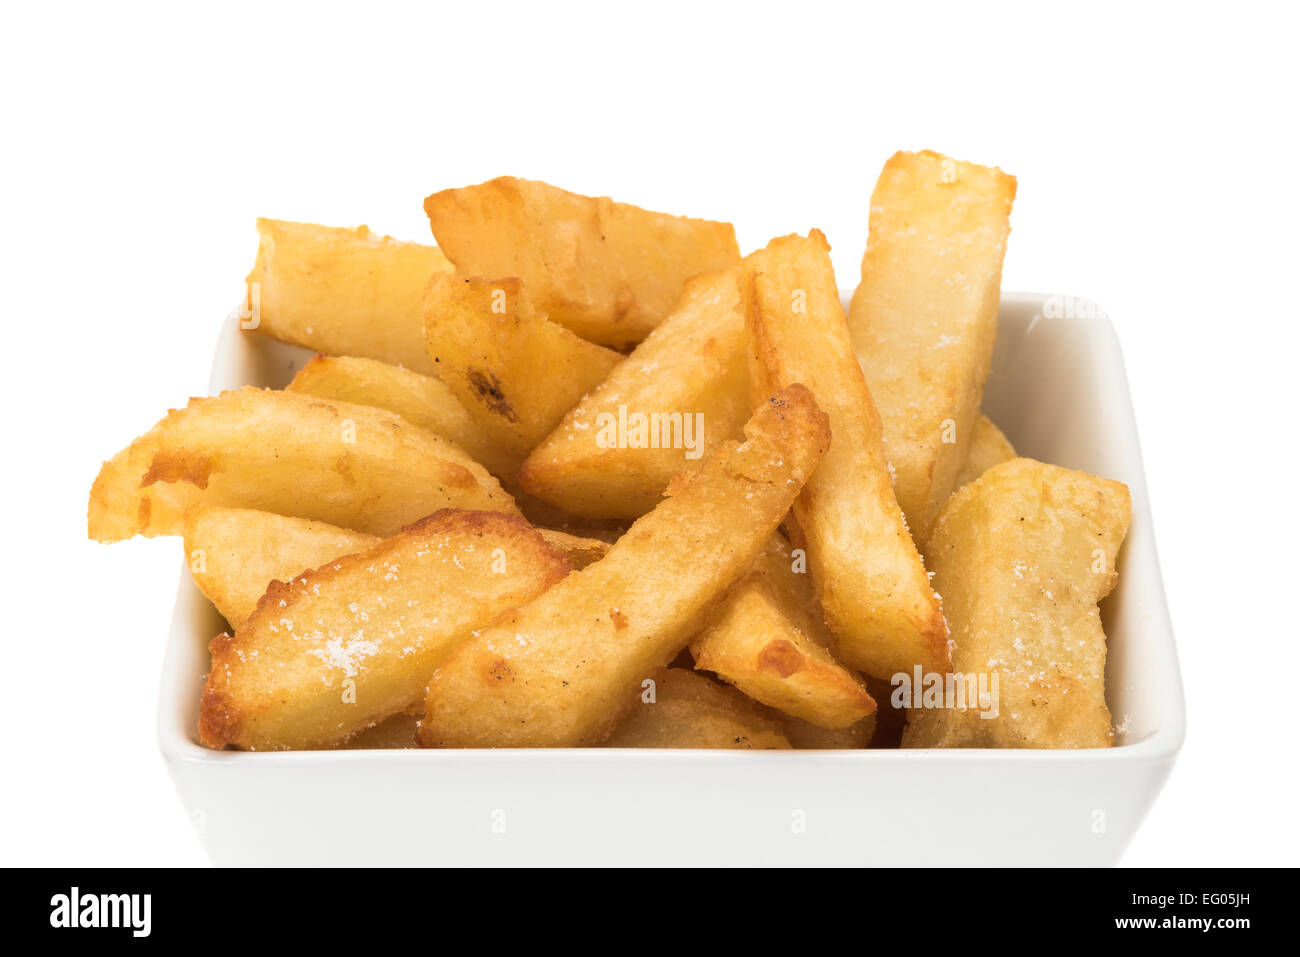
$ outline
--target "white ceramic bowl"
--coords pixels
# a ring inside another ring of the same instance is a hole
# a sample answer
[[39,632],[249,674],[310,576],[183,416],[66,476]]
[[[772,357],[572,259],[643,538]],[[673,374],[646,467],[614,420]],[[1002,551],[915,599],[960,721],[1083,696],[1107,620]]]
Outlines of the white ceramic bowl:
[[[225,865],[972,865],[1111,864],[1118,859],[1167,778],[1185,734],[1183,699],[1176,653],[1162,585],[1134,416],[1119,345],[1109,320],[1080,300],[1009,293],[1002,299],[998,345],[983,407],[1024,455],[1124,481],[1132,491],[1133,522],[1119,561],[1120,584],[1102,608],[1109,644],[1107,683],[1109,704],[1120,731],[1114,749],[1085,751],[932,750],[928,751],[410,750],[258,753],[214,752],[197,745],[198,696],[209,664],[206,644],[225,624],[183,573],[162,678],[158,733],[166,765],[214,863]],[[310,354],[237,329],[228,321],[218,343],[211,383],[213,391],[245,385],[283,386]]]

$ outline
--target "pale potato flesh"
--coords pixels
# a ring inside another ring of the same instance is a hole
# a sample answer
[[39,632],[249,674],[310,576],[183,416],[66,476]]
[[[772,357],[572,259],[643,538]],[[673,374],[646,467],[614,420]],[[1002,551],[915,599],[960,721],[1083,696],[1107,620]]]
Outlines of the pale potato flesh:
[[1092,748],[1111,746],[1114,737],[1105,696],[1106,641],[1098,604],[1117,583],[1116,559],[1130,522],[1129,492],[1121,483],[1019,457],[996,466],[953,495],[938,518],[927,548],[953,636],[953,673],[974,677],[977,690],[981,674],[989,702],[967,692],[963,700],[933,698],[941,707],[912,707],[902,742],[904,747]]
[[872,196],[868,243],[861,267],[861,281],[852,299],[849,321],[854,347],[883,423],[885,449],[894,470],[895,494],[918,541],[925,542],[931,522],[955,486],[971,441],[996,338],[1002,264],[1017,181],[999,170],[956,161],[929,151],[897,154],[884,167]]
[[767,714],[752,701],[733,689],[720,685],[699,674],[680,668],[664,668],[652,673],[635,689],[634,702],[614,732],[604,743],[605,747],[620,748],[755,749],[789,749],[791,745],[780,721]]
[[286,390],[324,398],[386,409],[413,423],[455,443],[500,479],[510,475],[515,465],[513,457],[490,439],[477,424],[446,383],[436,378],[373,359],[344,356],[335,357],[318,355],[296,374]]
[[802,565],[793,554],[788,541],[778,533],[774,535],[751,571],[731,587],[712,613],[705,627],[690,645],[697,669],[712,672],[757,701],[826,729],[847,729],[875,711],[876,705],[859,677],[835,659],[828,649],[833,640],[822,620],[808,575],[793,570]]
[[607,376],[624,358],[621,354],[583,340],[533,307],[527,289],[518,279],[482,279],[457,275],[438,275],[429,283],[424,306],[424,332],[427,349],[444,381],[488,439],[520,461],[563,419],[564,415]]
[[940,607],[895,497],[881,438],[881,425],[851,345],[825,238],[815,229],[807,237],[783,236],[745,258],[742,292],[753,353],[751,395],[756,397],[796,382],[809,387],[831,421],[832,441],[828,453],[794,504],[796,544],[804,546],[827,624],[836,637],[835,656],[853,667],[885,679],[918,664],[929,670],[947,670],[947,635]]
[[425,349],[422,328],[422,301],[428,281],[435,272],[451,272],[451,264],[435,246],[394,240],[361,227],[350,229],[268,219],[258,219],[259,245],[256,262],[246,281],[257,284],[257,308],[254,313],[251,289],[242,320],[244,328],[256,322],[256,332],[326,354],[370,357],[432,376],[436,370]]
[[976,420],[965,460],[955,482],[955,490],[963,487],[976,479],[986,471],[996,465],[1016,457],[1015,449],[999,428],[986,416],[980,415]]
[[276,582],[234,636],[220,635],[211,643],[212,663],[201,701],[199,732],[203,745],[258,750],[315,748],[338,745],[418,702],[432,673],[456,645],[512,607],[525,602],[567,575],[570,566],[521,517],[449,509],[434,514],[366,551],[341,557],[286,583]]
[[711,602],[751,566],[823,455],[829,437],[826,419],[805,387],[794,386],[770,398],[746,425],[744,443],[726,443],[668,499],[633,525],[600,560],[579,571],[475,637],[439,668],[430,684],[420,736],[425,747],[574,746],[599,744],[611,734],[644,676],[668,663],[685,647]]
[[524,489],[573,513],[589,517],[635,519],[655,507],[676,472],[701,465],[705,456],[725,440],[737,437],[750,412],[745,354],[746,332],[740,306],[736,269],[702,275],[688,281],[674,310],[611,374],[566,415],[562,423],[529,454],[518,475]]
[[317,521],[280,515],[258,510],[198,504],[186,513],[184,528],[185,559],[197,586],[234,628],[239,628],[255,608],[272,581],[286,581],[341,556],[367,550],[383,539]]
[[695,275],[736,265],[740,257],[731,224],[656,213],[601,197],[581,196],[541,182],[504,176],[478,185],[433,193],[424,202],[436,240],[461,275],[516,277],[522,280],[538,310],[589,341],[620,349],[639,343],[674,307],[685,281]]
[[174,410],[153,429],[104,464],[90,492],[88,535],[98,541],[116,541],[140,534],[148,536],[182,534],[186,509],[201,503],[251,508],[321,521],[384,537],[443,507],[518,512],[511,498],[487,471],[457,446],[385,410],[287,392],[246,387],[213,397],[192,399],[185,409]]

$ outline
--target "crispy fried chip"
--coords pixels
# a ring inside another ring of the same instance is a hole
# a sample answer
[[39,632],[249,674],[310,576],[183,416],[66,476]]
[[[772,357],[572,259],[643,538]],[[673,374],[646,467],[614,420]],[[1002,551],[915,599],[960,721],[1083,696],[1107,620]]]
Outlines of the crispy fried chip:
[[599,198],[578,195],[541,182],[503,177],[474,186],[437,192],[426,199],[425,208],[438,243],[462,275],[514,277],[521,279],[537,309],[587,340],[620,349],[641,341],[673,307],[685,281],[693,275],[734,266],[740,258],[731,224],[673,216]]
[[193,400],[184,409],[172,411],[149,432],[104,464],[91,490],[88,515],[88,536],[99,541],[117,541],[139,534],[151,536],[182,533],[185,510],[201,503],[253,508],[322,521],[382,536],[447,506],[515,512],[514,503],[495,478],[457,446],[385,410],[251,387]]
[[[925,700],[909,711],[904,747],[1108,748],[1113,738],[1104,685],[1106,642],[1097,605],[1117,582],[1116,558],[1130,521],[1129,489],[1121,483],[1019,457],[994,467],[953,496],[938,518],[928,549],[954,640],[952,696]],[[919,691],[913,683],[911,705]]]
[[367,550],[382,540],[378,537],[311,520],[284,516],[258,510],[198,504],[186,513],[184,527],[185,557],[196,584],[234,628],[240,627],[254,609],[272,581],[285,581],[344,555]]
[[770,398],[746,425],[744,444],[727,443],[671,497],[633,525],[600,560],[578,572],[474,638],[442,666],[431,681],[419,738],[426,747],[598,745],[613,731],[641,679],[669,663],[688,643],[709,603],[751,566],[823,455],[829,437],[826,419],[805,387],[796,385]]
[[539,528],[539,532],[549,545],[566,558],[575,569],[581,569],[604,557],[611,546],[610,543],[597,539],[584,537],[558,530]]
[[234,636],[222,635],[211,642],[212,666],[202,697],[199,728],[201,742],[208,747],[234,746],[251,750],[318,748],[338,744],[417,703],[438,663],[459,643],[509,609],[533,597],[568,574],[570,566],[522,518],[498,513],[442,510],[364,552],[342,557],[286,583],[275,583]]
[[424,346],[421,305],[430,276],[439,271],[451,272],[451,265],[437,247],[395,240],[373,233],[365,226],[349,229],[267,219],[258,219],[259,245],[256,262],[246,281],[250,284],[243,325],[266,335],[327,354],[361,356],[401,365],[430,376],[436,372]]
[[750,412],[745,355],[746,332],[739,304],[736,269],[704,275],[688,281],[674,311],[592,392],[567,414],[560,426],[533,450],[518,473],[523,488],[576,514],[597,518],[637,518],[658,504],[671,478],[682,469],[695,467],[723,441],[737,437]]
[[972,434],[965,461],[956,479],[955,489],[959,489],[975,480],[986,471],[996,465],[1016,457],[1014,447],[997,426],[983,414],[977,418]]
[[491,280],[439,274],[429,284],[424,307],[426,344],[441,376],[475,422],[492,441],[521,461],[563,418],[566,412],[600,383],[623,358],[621,354],[583,340],[533,308],[521,282],[516,279]]
[[638,689],[634,704],[603,746],[618,748],[765,749],[789,749],[791,745],[785,734],[783,724],[742,694],[686,669],[665,668],[651,674]]
[[455,443],[500,478],[511,476],[516,465],[515,457],[493,442],[476,423],[446,383],[436,378],[372,359],[352,357],[332,357],[318,355],[299,371],[285,390],[324,398],[386,409],[413,423]]
[[823,728],[783,714],[782,730],[794,749],[836,750],[863,749],[871,744],[876,730],[877,718],[874,712],[847,728],[835,730]]
[[884,678],[918,664],[929,670],[947,670],[947,635],[939,605],[894,496],[881,439],[880,422],[852,350],[824,235],[814,229],[807,238],[785,236],[745,258],[742,291],[753,353],[751,394],[757,397],[799,381],[810,388],[831,419],[832,446],[794,505],[800,543],[804,545],[827,623],[836,637],[836,657],[856,668]]
[[830,729],[846,729],[875,711],[876,705],[859,678],[837,661],[827,649],[833,640],[822,622],[808,574],[797,574],[789,543],[779,533],[773,536],[752,570],[731,588],[711,614],[707,625],[690,645],[696,668],[712,672],[756,700],[818,726]]
[[894,469],[896,496],[918,541],[925,542],[931,522],[951,492],[967,454],[993,352],[999,303],[1001,272],[1016,181],[999,170],[956,161],[929,151],[896,154],[886,165],[873,191],[868,245],[861,265],[862,280],[853,297],[849,322],[854,346],[883,424],[885,449]]

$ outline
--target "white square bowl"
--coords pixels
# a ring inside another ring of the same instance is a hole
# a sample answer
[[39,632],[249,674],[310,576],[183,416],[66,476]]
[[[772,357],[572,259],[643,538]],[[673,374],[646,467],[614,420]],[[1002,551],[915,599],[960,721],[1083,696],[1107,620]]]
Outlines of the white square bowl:
[[[922,750],[811,751],[569,750],[410,750],[250,753],[210,751],[197,744],[197,708],[208,659],[206,644],[225,624],[183,573],[162,678],[158,735],[168,770],[214,864],[229,865],[1094,865],[1114,863],[1128,844],[1173,765],[1185,733],[1182,687],[1158,561],[1136,427],[1120,348],[1110,321],[1082,300],[1012,293],[1002,296],[998,344],[983,407],[1024,455],[1126,482],[1132,493],[1133,521],[1119,561],[1120,584],[1102,607],[1109,643],[1106,693],[1119,730],[1114,749],[1084,751]],[[228,321],[218,343],[211,382],[213,392],[246,384],[281,387],[311,354],[240,330]]]

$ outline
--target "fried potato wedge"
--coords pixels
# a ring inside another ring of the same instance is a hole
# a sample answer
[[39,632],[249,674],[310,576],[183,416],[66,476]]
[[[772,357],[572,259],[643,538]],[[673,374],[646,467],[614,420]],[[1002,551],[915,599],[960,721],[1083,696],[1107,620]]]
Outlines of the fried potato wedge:
[[549,545],[566,558],[575,569],[581,569],[604,557],[611,545],[607,542],[598,539],[582,537],[558,530],[539,528],[539,532]]
[[233,746],[248,750],[303,749],[337,745],[418,702],[434,669],[457,644],[507,610],[532,598],[568,574],[570,566],[519,516],[447,509],[429,516],[364,552],[338,558],[287,583],[275,582],[235,636],[221,635],[211,642],[212,666],[201,698],[199,740],[207,747]]
[[885,449],[895,473],[894,490],[918,542],[925,542],[932,521],[954,487],[972,437],[996,337],[1001,275],[1016,180],[997,169],[959,162],[928,151],[896,154],[884,167],[872,196],[868,244],[861,266],[862,279],[852,299],[849,322],[855,350],[883,423]]
[[624,357],[619,353],[585,341],[533,308],[519,279],[492,280],[440,274],[430,281],[424,305],[424,331],[427,348],[441,377],[489,439],[521,461],[586,393],[595,388]]
[[773,536],[752,570],[730,589],[711,614],[707,625],[690,644],[697,669],[712,672],[753,699],[827,730],[848,728],[875,711],[876,705],[859,677],[839,663],[827,649],[833,641],[822,621],[808,574],[795,573],[796,560],[786,539],[778,533]]
[[537,309],[588,341],[622,349],[641,341],[675,305],[684,282],[691,276],[736,265],[740,256],[731,224],[656,213],[601,197],[580,196],[542,182],[503,177],[477,185],[434,193],[424,201],[435,238],[461,275],[517,277],[522,280]]
[[259,247],[254,267],[247,278],[249,290],[242,323],[245,328],[326,354],[369,357],[433,376],[435,368],[425,349],[422,328],[422,299],[431,274],[453,270],[449,261],[436,247],[393,239],[373,233],[366,226],[350,229],[268,219],[258,219]]
[[673,475],[685,468],[697,467],[708,453],[724,441],[738,436],[750,412],[745,353],[746,331],[740,310],[737,269],[708,274],[689,280],[675,309],[601,384],[566,415],[561,425],[530,453],[518,475],[524,489],[575,514],[598,518],[638,518],[657,505]]
[[415,737],[418,724],[418,715],[406,713],[399,713],[382,721],[339,746],[346,750],[377,750],[414,749],[419,747]]
[[[1019,457],[994,467],[954,495],[939,516],[928,549],[955,644],[953,695],[917,704],[917,688],[913,685],[903,747],[1091,748],[1111,746],[1114,737],[1104,687],[1106,644],[1098,604],[1117,583],[1116,558],[1130,522],[1130,492],[1121,483]],[[904,684],[898,690],[906,700],[909,689]]]
[[617,748],[760,749],[789,749],[791,745],[781,723],[742,694],[687,669],[665,668],[651,674],[637,690],[634,704],[603,746]]
[[185,510],[202,503],[251,508],[321,521],[381,536],[446,506],[516,513],[514,503],[495,478],[457,446],[385,410],[284,392],[249,387],[191,401],[184,409],[173,410],[149,432],[104,464],[91,489],[88,514],[89,538],[110,543],[139,534],[148,536],[182,534]]
[[436,378],[373,359],[345,356],[334,357],[318,355],[299,371],[285,390],[328,399],[386,409],[413,423],[455,443],[499,477],[512,476],[517,463],[514,457],[492,441],[479,427],[446,383]]
[[437,670],[430,686],[419,738],[426,747],[598,745],[611,734],[645,676],[668,663],[686,646],[710,603],[751,566],[821,458],[830,438],[826,419],[807,389],[797,384],[764,402],[744,429],[744,443],[726,443],[669,498],[633,525],[601,558],[474,637]]
[[824,235],[814,229],[807,238],[788,235],[745,257],[742,291],[753,354],[750,394],[756,398],[799,381],[809,387],[829,417],[833,438],[829,452],[794,504],[799,543],[806,547],[809,569],[821,599],[825,620],[836,637],[836,657],[853,667],[884,678],[920,663],[926,670],[947,671],[947,635],[940,606],[894,496],[888,464],[881,441],[881,425],[852,349]]
[[285,516],[259,510],[200,504],[190,509],[184,517],[184,540],[186,560],[196,585],[233,627],[238,629],[252,612],[272,581],[287,581],[341,556],[370,549],[381,541],[379,537],[312,520]]
[[877,727],[877,719],[874,713],[843,729],[826,729],[783,714],[782,730],[794,749],[803,750],[846,750],[867,748],[872,742]]
[[996,465],[1017,457],[1014,447],[998,427],[987,416],[980,415],[976,420],[965,460],[955,482],[956,489],[963,487],[976,479],[986,471]]

